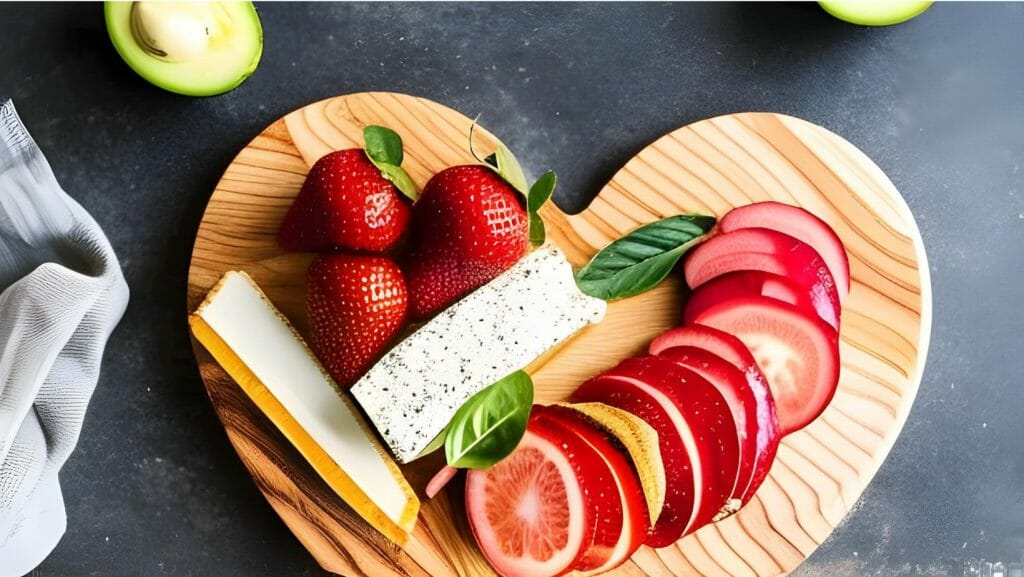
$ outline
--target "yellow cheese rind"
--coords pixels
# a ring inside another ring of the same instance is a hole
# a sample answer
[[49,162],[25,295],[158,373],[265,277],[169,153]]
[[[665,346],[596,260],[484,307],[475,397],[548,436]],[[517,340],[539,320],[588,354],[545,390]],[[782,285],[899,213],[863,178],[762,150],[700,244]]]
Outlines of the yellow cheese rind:
[[[353,480],[340,464],[335,461],[291,414],[241,358],[201,316],[202,310],[216,295],[224,279],[210,292],[204,304],[188,319],[194,335],[250,398],[296,448],[332,489],[358,514],[388,538],[400,546],[406,543],[417,519],[420,502],[397,466],[373,437],[365,423],[347,398],[339,391],[339,396],[387,467],[406,499],[397,522],[388,516]],[[243,273],[227,273],[242,275],[302,345],[306,346],[292,326],[269,302],[251,279]],[[310,360],[323,370],[310,352]]]

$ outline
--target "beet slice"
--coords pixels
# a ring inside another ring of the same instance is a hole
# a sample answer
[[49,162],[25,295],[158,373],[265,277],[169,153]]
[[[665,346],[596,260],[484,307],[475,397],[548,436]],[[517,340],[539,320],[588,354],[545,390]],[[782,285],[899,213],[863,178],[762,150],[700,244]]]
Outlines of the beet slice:
[[717,388],[725,400],[730,410],[735,425],[739,451],[739,469],[735,486],[730,497],[743,502],[753,478],[759,457],[757,443],[758,424],[757,415],[757,400],[743,373],[722,358],[702,348],[691,346],[681,346],[667,349],[661,352],[659,356],[673,361],[695,372]]
[[702,312],[715,304],[732,298],[748,296],[766,296],[794,305],[806,314],[817,316],[838,330],[840,314],[838,302],[828,298],[829,290],[819,281],[810,289],[802,287],[787,277],[762,271],[736,271],[715,278],[700,286],[688,299],[684,313],[684,323],[689,324]]
[[[649,356],[628,359],[580,387],[572,399],[598,401],[632,412],[658,430],[668,485],[665,508],[644,544],[654,547],[664,546],[701,527],[719,515],[734,512],[740,504],[729,502],[738,477],[739,461],[739,448],[730,409],[718,389],[694,372],[666,359]],[[646,403],[622,403],[623,392],[633,390],[635,396],[647,397]],[[680,443],[689,461],[685,464],[678,462]],[[689,477],[674,468],[680,465],[692,473]],[[656,404],[661,412],[650,410],[649,404]]]
[[708,309],[695,319],[698,323],[722,330],[735,336],[746,345],[764,374],[771,389],[778,415],[781,432],[785,435],[804,427],[820,415],[833,397],[838,383],[839,373],[838,337],[836,331],[825,322],[804,314],[794,306],[774,299],[759,296],[737,298],[722,302]]
[[650,354],[660,354],[670,348],[688,346],[701,348],[721,357],[743,373],[747,383],[755,398],[757,406],[757,434],[756,445],[757,457],[751,481],[743,498],[744,503],[749,501],[766,478],[776,455],[781,438],[777,413],[769,386],[756,361],[746,346],[736,337],[720,330],[699,324],[670,329],[651,342],[649,349]]
[[773,230],[762,228],[747,228],[717,235],[703,243],[691,252],[684,266],[685,277],[690,287],[696,289],[715,278],[737,271],[761,271],[785,276],[802,288],[810,292],[814,303],[831,303],[831,307],[825,306],[815,306],[819,313],[828,313],[829,308],[835,312],[837,326],[841,307],[835,282],[825,262],[812,247],[795,238]]
[[724,233],[747,228],[766,228],[781,232],[800,240],[815,249],[825,262],[836,283],[839,301],[844,303],[850,290],[850,274],[848,258],[845,248],[835,231],[819,217],[802,208],[774,201],[766,201],[739,207],[730,211],[718,223],[718,229]]

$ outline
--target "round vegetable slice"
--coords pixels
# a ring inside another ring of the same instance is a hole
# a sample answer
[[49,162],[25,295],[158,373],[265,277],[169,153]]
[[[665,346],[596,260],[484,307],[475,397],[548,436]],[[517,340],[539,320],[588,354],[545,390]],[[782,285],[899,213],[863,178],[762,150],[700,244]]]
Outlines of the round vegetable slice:
[[823,259],[836,283],[840,303],[844,303],[851,286],[848,257],[845,248],[835,231],[824,221],[808,211],[802,208],[774,201],[766,201],[748,205],[731,210],[718,223],[718,229],[724,233],[747,228],[766,228],[787,234],[811,246]]
[[689,297],[684,312],[684,323],[689,324],[702,312],[717,303],[733,298],[747,296],[766,296],[794,305],[806,314],[817,316],[838,330],[840,314],[837,302],[828,298],[829,292],[820,280],[808,289],[781,275],[759,271],[736,271],[718,277],[704,284]]
[[749,387],[753,393],[757,404],[757,464],[743,500],[744,504],[751,499],[766,478],[776,455],[781,435],[777,413],[771,391],[761,370],[753,356],[743,342],[733,335],[714,328],[698,324],[692,324],[687,326],[670,329],[652,341],[649,347],[650,354],[660,354],[671,347],[690,346],[704,349],[724,359],[743,373]]
[[588,500],[588,488],[584,483],[601,463],[573,457],[585,454],[583,441],[568,436],[560,429],[531,416],[527,430],[517,448],[506,458],[488,469],[469,471],[466,478],[466,507],[470,525],[479,547],[495,571],[506,577],[552,577],[566,572],[582,557],[585,547],[593,537],[597,521]]
[[550,419],[567,430],[567,434],[579,436],[603,460],[607,468],[606,474],[592,480],[599,490],[598,494],[591,494],[592,505],[599,520],[592,544],[573,568],[580,576],[600,574],[617,567],[630,557],[641,545],[649,527],[646,521],[647,513],[644,496],[637,473],[608,435],[596,428],[577,411],[563,406],[554,405],[535,409],[541,411],[541,419]]
[[742,297],[720,303],[705,311],[696,318],[697,322],[734,335],[750,350],[764,374],[771,389],[778,415],[781,432],[787,434],[804,427],[822,413],[835,393],[839,376],[838,340],[836,331],[823,321],[803,314],[794,306],[767,297]]
[[572,397],[573,401],[598,401],[634,413],[649,423],[658,433],[663,461],[666,469],[667,497],[662,513],[644,543],[653,547],[665,546],[694,531],[724,512],[733,512],[740,504],[728,502],[736,482],[739,462],[735,425],[723,398],[713,386],[695,373],[668,360],[653,356],[627,359],[612,369],[583,384]]
[[815,306],[819,314],[826,315],[835,310],[835,322],[830,324],[838,326],[838,313],[841,309],[835,282],[824,261],[812,247],[793,237],[773,230],[762,228],[747,228],[717,235],[697,247],[690,255],[684,266],[685,277],[690,287],[696,289],[715,278],[737,271],[761,271],[785,276],[810,293],[814,303],[831,303],[831,306]]
[[735,423],[739,452],[739,469],[735,486],[730,496],[743,502],[753,477],[758,460],[757,433],[758,429],[757,412],[757,401],[742,372],[720,357],[700,348],[691,346],[666,348],[659,356],[673,361],[695,372],[716,387],[727,403]]

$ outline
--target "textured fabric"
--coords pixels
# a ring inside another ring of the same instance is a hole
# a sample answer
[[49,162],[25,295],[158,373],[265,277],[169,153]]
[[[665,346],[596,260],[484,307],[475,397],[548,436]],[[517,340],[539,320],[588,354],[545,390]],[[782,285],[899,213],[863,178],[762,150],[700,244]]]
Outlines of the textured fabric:
[[30,571],[50,553],[65,531],[66,520],[57,474],[76,444],[87,406],[98,379],[101,358],[109,335],[122,316],[128,301],[128,289],[113,251],[97,223],[60,188],[46,160],[21,123],[11,102],[0,105],[0,318],[0,540],[0,577],[17,577]]

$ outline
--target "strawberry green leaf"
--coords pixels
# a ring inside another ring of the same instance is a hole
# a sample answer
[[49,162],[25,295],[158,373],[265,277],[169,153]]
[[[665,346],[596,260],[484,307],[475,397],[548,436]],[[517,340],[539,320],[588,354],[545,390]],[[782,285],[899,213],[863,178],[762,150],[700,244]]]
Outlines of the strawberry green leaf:
[[418,188],[407,173],[399,166],[387,164],[376,165],[385,178],[390,181],[407,197],[413,201],[417,200],[419,193]]
[[371,125],[365,127],[363,131],[365,147],[367,154],[374,163],[388,164],[398,166],[402,165],[403,157],[403,149],[401,137],[392,130],[382,126]]
[[533,384],[529,375],[522,371],[516,371],[472,396],[455,414],[448,426],[444,444],[447,463],[451,467],[481,469],[488,468],[506,457],[515,449],[525,432],[533,401]]
[[543,245],[545,238],[545,229],[543,221],[538,212],[545,203],[550,199],[557,184],[557,177],[553,171],[548,171],[541,176],[530,188],[527,198],[527,205],[529,216],[529,233],[530,241],[533,246]]
[[489,165],[510,185],[522,194],[527,195],[527,184],[525,175],[518,161],[509,149],[503,145],[499,145],[495,152],[485,159],[485,163]]
[[364,128],[364,140],[366,153],[371,162],[381,171],[383,177],[391,182],[407,197],[413,201],[417,200],[419,191],[412,179],[400,166],[404,157],[401,136],[386,127],[372,125]]

